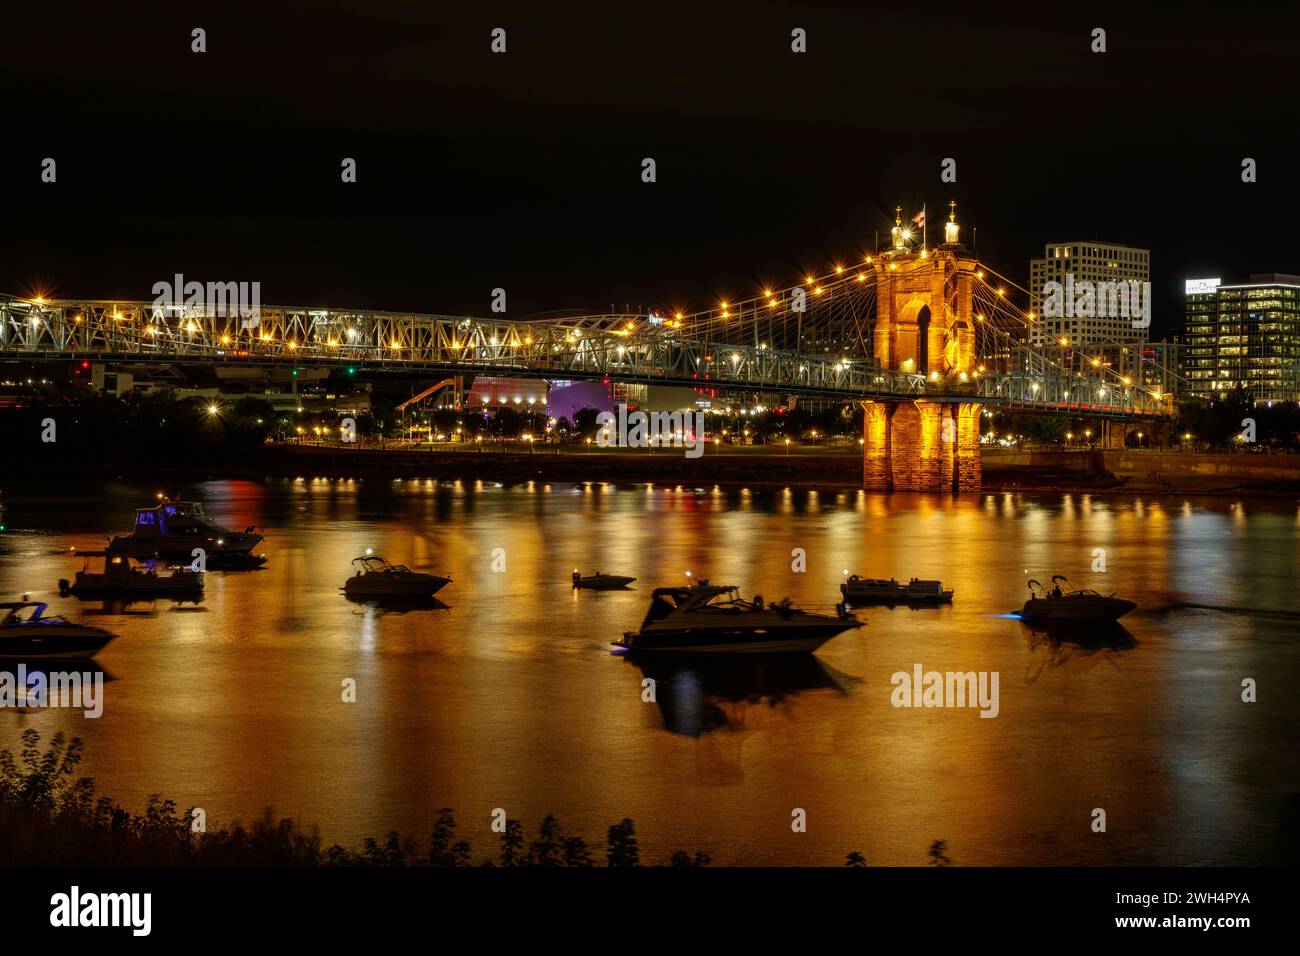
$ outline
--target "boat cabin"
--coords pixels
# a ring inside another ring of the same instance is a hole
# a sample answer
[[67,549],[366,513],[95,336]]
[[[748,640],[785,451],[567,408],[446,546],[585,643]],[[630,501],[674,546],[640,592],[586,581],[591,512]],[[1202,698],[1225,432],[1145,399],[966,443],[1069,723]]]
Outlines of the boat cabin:
[[936,580],[924,580],[912,578],[907,587],[908,591],[913,593],[938,595],[942,593],[943,589],[940,581]]
[[165,537],[171,535],[199,535],[210,532],[225,533],[223,529],[204,512],[202,503],[196,502],[171,501],[164,499],[159,505],[148,508],[137,509],[133,534],[137,538]]
[[651,624],[664,619],[677,611],[685,609],[698,610],[705,608],[722,611],[749,609],[739,607],[742,603],[737,586],[715,586],[703,581],[693,587],[680,587],[658,588],[653,591],[651,605],[642,624],[642,629]]

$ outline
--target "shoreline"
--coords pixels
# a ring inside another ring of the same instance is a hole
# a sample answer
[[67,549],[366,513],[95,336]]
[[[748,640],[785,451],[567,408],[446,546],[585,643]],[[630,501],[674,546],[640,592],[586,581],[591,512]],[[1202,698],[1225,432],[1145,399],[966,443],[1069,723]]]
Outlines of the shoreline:
[[[444,451],[304,445],[265,449],[240,461],[186,462],[97,461],[69,467],[55,460],[43,468],[3,469],[0,480],[101,479],[150,479],[163,481],[262,480],[281,478],[338,478],[405,480],[479,480],[514,484],[536,481],[564,483],[662,484],[695,488],[714,486],[733,488],[861,490],[862,461],[856,452],[822,448],[791,455],[748,448],[690,459],[672,454],[537,450]],[[1294,479],[1266,476],[1112,473],[1094,469],[1038,464],[985,462],[982,489],[965,494],[1002,493],[1291,498],[1300,497],[1300,469]],[[900,494],[933,494],[937,492],[893,492]]]

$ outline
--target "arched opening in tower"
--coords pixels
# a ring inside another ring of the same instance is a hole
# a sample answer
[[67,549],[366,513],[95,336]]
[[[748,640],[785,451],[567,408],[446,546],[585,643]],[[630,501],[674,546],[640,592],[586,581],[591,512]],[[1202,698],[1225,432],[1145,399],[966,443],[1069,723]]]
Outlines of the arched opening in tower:
[[923,372],[929,368],[928,344],[928,335],[931,318],[931,313],[928,306],[923,306],[918,313],[916,321],[917,331],[917,359],[916,368]]

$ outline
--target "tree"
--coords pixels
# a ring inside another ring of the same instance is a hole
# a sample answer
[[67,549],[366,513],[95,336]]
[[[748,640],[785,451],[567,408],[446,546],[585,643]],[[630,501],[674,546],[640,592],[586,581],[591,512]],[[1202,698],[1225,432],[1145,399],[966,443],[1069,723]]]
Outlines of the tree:
[[467,866],[470,858],[470,845],[465,841],[455,841],[455,822],[451,808],[441,808],[432,834],[428,861],[431,866]]
[[501,835],[501,848],[499,854],[499,865],[508,867],[524,865],[527,861],[522,852],[524,840],[522,824],[517,820],[507,819],[505,831]]
[[598,428],[598,418],[600,411],[594,408],[585,407],[576,411],[574,418],[574,430],[581,439],[593,438]]
[[668,866],[673,867],[703,867],[708,865],[712,862],[710,856],[702,851],[697,851],[693,857],[684,850],[673,851]]
[[453,408],[441,407],[433,410],[430,415],[434,432],[446,435],[450,435],[460,428],[460,423],[464,417],[463,413]]
[[538,836],[529,849],[529,865],[547,867],[560,866],[562,862],[563,835],[555,815],[548,814],[539,826]]
[[595,865],[595,860],[585,840],[576,836],[572,836],[564,838],[564,865],[571,867],[589,867]]
[[358,418],[358,430],[363,436],[372,437],[379,435],[392,435],[395,430],[396,418],[393,403],[388,399],[381,397],[372,397],[369,411],[362,413]]
[[947,846],[946,841],[940,840],[935,840],[931,845],[928,854],[931,859],[931,865],[942,867],[952,866],[952,860],[946,855]]
[[494,412],[487,427],[491,435],[498,437],[516,437],[521,431],[522,418],[519,412],[511,406],[501,406]]
[[227,410],[221,413],[227,420],[231,436],[239,446],[246,448],[263,444],[274,427],[275,408],[267,401],[253,396],[244,396],[235,401]]
[[634,867],[639,865],[639,844],[635,836],[634,821],[626,817],[608,829],[607,842],[607,857],[609,866],[630,866]]
[[847,855],[845,866],[850,867],[867,867],[868,865],[864,856],[859,851],[853,851]]
[[1024,434],[1032,440],[1043,443],[1060,443],[1068,429],[1068,421],[1062,417],[1045,415],[1026,416],[1024,427]]

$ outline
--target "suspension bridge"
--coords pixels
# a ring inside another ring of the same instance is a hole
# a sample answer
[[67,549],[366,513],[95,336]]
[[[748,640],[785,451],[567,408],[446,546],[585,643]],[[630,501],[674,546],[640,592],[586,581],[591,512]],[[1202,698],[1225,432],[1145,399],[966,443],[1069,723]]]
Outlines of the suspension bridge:
[[1059,349],[1031,349],[1028,332],[1036,318],[1031,294],[982,264],[959,240],[953,215],[940,245],[918,244],[896,218],[889,249],[833,265],[792,285],[690,311],[565,315],[521,319],[260,305],[250,311],[202,289],[184,301],[75,300],[0,295],[0,360],[80,360],[104,366],[147,363],[311,367],[345,366],[359,370],[414,370],[431,375],[537,377],[553,380],[595,379],[632,384],[681,385],[720,392],[820,397],[861,403],[865,411],[864,468],[868,488],[979,487],[979,413],[985,406],[1125,422],[1172,418],[1172,397],[1145,387],[1062,343]]

